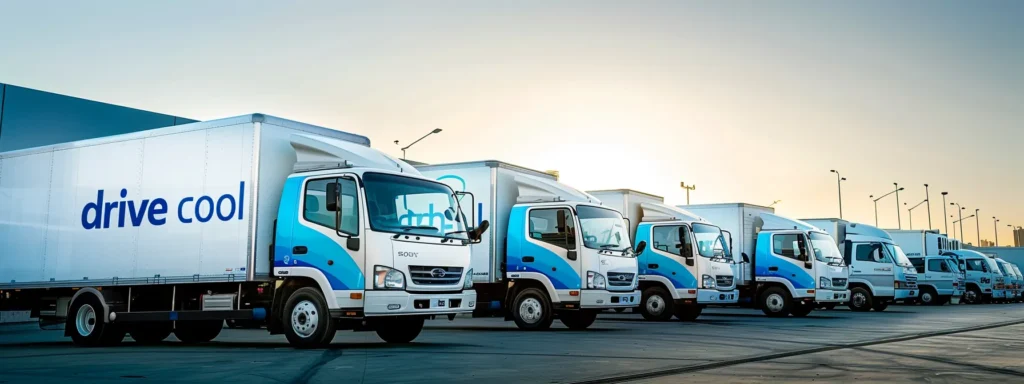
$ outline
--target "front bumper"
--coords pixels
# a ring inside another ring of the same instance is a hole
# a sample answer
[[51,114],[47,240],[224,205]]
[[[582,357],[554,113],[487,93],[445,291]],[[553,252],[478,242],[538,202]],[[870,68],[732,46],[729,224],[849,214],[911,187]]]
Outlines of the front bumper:
[[715,289],[699,289],[697,295],[697,304],[733,304],[737,303],[739,294],[737,290],[720,291]]
[[630,308],[639,306],[641,298],[640,290],[615,292],[604,290],[580,290],[580,308],[586,309],[591,308],[597,309],[600,308]]
[[903,288],[895,289],[895,293],[894,300],[904,300],[910,298],[917,298],[919,293],[919,289],[915,288],[911,289]]
[[848,302],[850,295],[850,290],[845,290],[819,289],[815,291],[815,302],[822,303],[837,303]]
[[367,290],[364,294],[364,316],[420,315],[435,315],[472,313],[475,308],[477,295],[475,290],[467,290],[457,293],[415,293],[403,291],[379,291]]

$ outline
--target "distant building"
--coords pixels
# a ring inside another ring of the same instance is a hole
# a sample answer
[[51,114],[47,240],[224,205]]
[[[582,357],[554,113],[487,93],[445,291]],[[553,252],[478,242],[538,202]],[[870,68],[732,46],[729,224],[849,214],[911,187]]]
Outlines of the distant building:
[[1015,229],[1013,230],[1014,244],[1015,247],[1024,247],[1024,228],[1019,228],[1021,229]]
[[196,120],[94,101],[11,85],[0,83],[0,152],[36,147],[127,133],[195,122]]
[[996,246],[994,242],[985,239],[981,239],[979,242],[980,247],[994,247]]

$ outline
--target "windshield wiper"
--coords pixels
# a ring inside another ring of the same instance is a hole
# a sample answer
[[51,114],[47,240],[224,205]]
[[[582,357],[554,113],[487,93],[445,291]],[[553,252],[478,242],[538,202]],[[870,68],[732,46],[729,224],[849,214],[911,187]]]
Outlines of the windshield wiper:
[[413,230],[432,230],[436,231],[440,230],[436,227],[424,225],[420,225],[422,226],[400,226],[399,228],[407,232]]

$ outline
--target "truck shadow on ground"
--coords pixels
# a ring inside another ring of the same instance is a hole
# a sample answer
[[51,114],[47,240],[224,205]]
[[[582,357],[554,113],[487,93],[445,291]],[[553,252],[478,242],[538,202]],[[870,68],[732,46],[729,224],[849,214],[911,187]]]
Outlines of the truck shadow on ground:
[[[464,327],[449,327],[429,328],[431,332],[440,331],[459,331],[482,332],[532,332],[530,331],[525,331],[513,326],[511,327],[487,326],[466,326]],[[567,328],[552,328],[538,332],[541,333],[555,332],[560,333],[582,333],[605,332],[624,332],[630,330],[610,328],[602,328],[593,327],[582,330],[575,330]]]
[[[49,341],[47,342],[36,342],[0,344],[0,349],[13,349],[29,347],[60,348],[64,350],[70,347],[83,352],[124,350],[124,352],[134,352],[143,353],[163,350],[198,349],[258,349],[266,350],[295,349],[285,342],[238,342],[228,341],[220,342],[216,341],[196,344],[187,344],[174,341],[166,341],[156,344],[141,345],[129,340],[116,346],[97,348],[80,348],[75,346],[69,341]],[[460,343],[414,342],[406,344],[391,344],[381,341],[379,342],[335,342],[324,348],[311,349],[307,351],[340,350],[354,349],[365,350],[380,349],[403,350],[426,349],[444,349],[460,347],[476,347],[480,345]],[[0,357],[0,360],[6,359],[19,356]]]

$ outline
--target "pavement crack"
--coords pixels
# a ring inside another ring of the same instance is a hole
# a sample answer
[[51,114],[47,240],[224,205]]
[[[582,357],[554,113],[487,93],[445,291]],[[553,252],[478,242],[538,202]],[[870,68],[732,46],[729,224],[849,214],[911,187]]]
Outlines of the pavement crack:
[[1019,377],[1024,377],[1024,372],[1011,369],[983,365],[931,356],[925,356],[916,354],[904,353],[894,353],[875,349],[861,348],[854,348],[854,349],[868,352],[901,357],[907,357],[927,361],[945,364],[960,366],[989,372]]
[[305,384],[309,382],[309,380],[315,376],[321,367],[343,355],[343,349],[326,349],[317,359],[306,366],[302,368],[300,375],[291,380],[291,384]]

